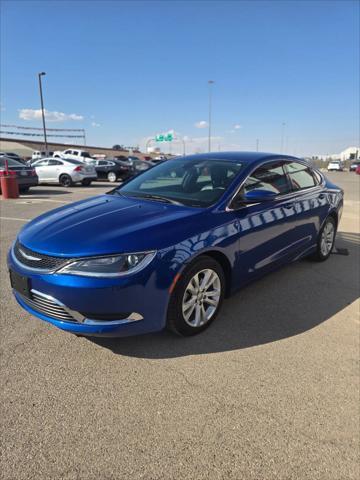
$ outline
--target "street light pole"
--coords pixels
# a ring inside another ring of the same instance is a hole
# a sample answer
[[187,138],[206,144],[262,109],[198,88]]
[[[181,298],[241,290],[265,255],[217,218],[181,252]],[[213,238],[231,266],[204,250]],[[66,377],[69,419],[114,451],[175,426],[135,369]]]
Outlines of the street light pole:
[[209,109],[208,128],[208,151],[211,152],[211,134],[212,106],[212,84],[214,84],[214,81],[210,80],[208,80],[209,90]]
[[43,127],[44,137],[45,149],[46,157],[48,154],[48,150],[47,139],[46,130],[45,117],[44,106],[42,88],[42,84],[41,77],[47,74],[44,72],[40,72],[42,73],[38,73],[39,84],[40,98],[41,102],[42,118]]
[[259,149],[259,139],[256,139],[256,150],[258,153]]

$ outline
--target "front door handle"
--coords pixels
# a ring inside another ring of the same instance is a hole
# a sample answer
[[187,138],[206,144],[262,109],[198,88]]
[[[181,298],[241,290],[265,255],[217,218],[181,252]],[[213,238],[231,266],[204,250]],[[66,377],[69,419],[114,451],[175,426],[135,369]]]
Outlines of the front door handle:
[[294,204],[285,204],[283,207],[286,209],[293,209],[294,208]]

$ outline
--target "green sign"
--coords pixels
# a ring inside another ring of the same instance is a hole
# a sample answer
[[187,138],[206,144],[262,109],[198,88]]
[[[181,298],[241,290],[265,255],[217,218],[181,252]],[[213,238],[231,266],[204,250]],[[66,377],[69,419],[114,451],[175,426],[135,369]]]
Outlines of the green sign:
[[155,137],[155,141],[158,142],[169,141],[169,142],[173,140],[173,134],[171,133],[169,133],[165,135],[164,134],[156,135]]

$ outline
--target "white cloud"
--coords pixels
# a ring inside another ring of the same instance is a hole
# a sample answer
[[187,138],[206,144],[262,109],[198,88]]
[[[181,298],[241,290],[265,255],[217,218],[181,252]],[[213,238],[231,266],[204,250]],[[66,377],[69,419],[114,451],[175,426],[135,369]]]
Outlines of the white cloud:
[[[66,114],[62,112],[54,111],[49,111],[45,109],[45,117],[47,121],[52,122],[76,121],[80,121],[84,119],[83,115],[73,114],[75,113],[70,114]],[[42,116],[41,109],[19,109],[19,118],[27,121],[36,120],[41,120]]]
[[207,128],[208,126],[208,122],[203,120],[201,121],[199,121],[194,124],[195,127],[198,128],[202,129],[203,128]]
[[234,124],[233,127],[233,129],[238,130],[236,129],[241,129],[242,127],[242,125],[238,124]]
[[95,122],[91,122],[91,126],[94,127],[100,127],[101,125],[100,124]]

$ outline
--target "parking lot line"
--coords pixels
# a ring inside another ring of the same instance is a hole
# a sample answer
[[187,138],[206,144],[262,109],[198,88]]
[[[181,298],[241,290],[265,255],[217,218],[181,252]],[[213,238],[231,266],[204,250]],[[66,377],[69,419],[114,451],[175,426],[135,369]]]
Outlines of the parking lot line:
[[22,200],[15,203],[24,204],[35,204],[47,202],[52,203],[59,203],[63,204],[72,203],[72,201],[61,200],[47,199],[31,199],[27,200],[26,198],[22,198]]
[[19,221],[27,222],[31,220],[29,219],[20,218],[12,217],[2,217],[1,215],[0,219],[2,220]]

